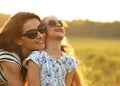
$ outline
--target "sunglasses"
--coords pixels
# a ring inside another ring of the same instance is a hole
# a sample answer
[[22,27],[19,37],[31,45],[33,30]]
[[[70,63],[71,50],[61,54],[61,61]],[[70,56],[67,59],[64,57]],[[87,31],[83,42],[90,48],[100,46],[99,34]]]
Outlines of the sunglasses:
[[25,36],[31,39],[34,39],[37,35],[39,31],[41,34],[45,33],[46,27],[47,26],[43,23],[41,23],[38,27],[37,29],[33,29],[29,30],[24,34],[21,36]]
[[[52,27],[57,27],[55,26],[61,27],[64,25],[62,23],[59,19],[58,21],[54,20],[49,20],[48,25]],[[59,24],[59,25],[58,26],[58,24]]]

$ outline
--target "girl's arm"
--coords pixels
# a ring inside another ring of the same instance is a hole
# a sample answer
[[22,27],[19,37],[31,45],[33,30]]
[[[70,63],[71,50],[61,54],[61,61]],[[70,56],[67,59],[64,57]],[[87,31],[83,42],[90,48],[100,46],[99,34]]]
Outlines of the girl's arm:
[[81,81],[80,77],[76,69],[74,69],[74,70],[67,74],[66,79],[66,86],[83,86],[82,82]]
[[24,84],[22,76],[21,71],[18,65],[14,63],[5,61],[1,62],[1,65],[3,69],[5,76],[8,82],[8,85],[11,86],[25,86],[22,84]]
[[66,78],[66,86],[71,86],[73,80],[74,72],[75,74],[75,69],[73,70],[69,73],[67,73]]
[[40,69],[38,65],[34,62],[31,60],[29,60],[28,63],[28,85],[31,86],[40,86]]

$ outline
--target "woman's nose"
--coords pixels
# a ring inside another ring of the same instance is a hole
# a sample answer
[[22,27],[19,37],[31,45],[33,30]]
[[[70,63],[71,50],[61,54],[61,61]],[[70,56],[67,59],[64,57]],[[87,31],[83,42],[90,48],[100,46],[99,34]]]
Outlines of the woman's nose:
[[39,32],[37,34],[37,38],[43,38],[43,34]]

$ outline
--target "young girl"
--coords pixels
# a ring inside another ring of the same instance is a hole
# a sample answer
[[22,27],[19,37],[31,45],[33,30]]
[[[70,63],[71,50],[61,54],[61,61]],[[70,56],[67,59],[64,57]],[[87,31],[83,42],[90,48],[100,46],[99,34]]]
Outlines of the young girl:
[[66,53],[61,49],[61,42],[63,39],[65,35],[65,30],[63,26],[62,22],[55,17],[53,16],[48,16],[50,17],[46,17],[43,21],[44,24],[45,22],[46,28],[45,49],[42,51],[33,51],[24,62],[23,64],[28,68],[28,82],[29,86],[71,86],[72,78],[75,72],[75,69],[78,63],[78,62]]

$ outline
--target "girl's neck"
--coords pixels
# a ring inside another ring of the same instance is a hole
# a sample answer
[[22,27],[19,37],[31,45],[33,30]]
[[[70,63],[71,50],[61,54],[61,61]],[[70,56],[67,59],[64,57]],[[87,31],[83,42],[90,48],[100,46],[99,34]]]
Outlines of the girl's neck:
[[46,45],[45,51],[53,58],[59,59],[62,53],[61,50],[61,42],[55,41],[48,41],[47,40]]

